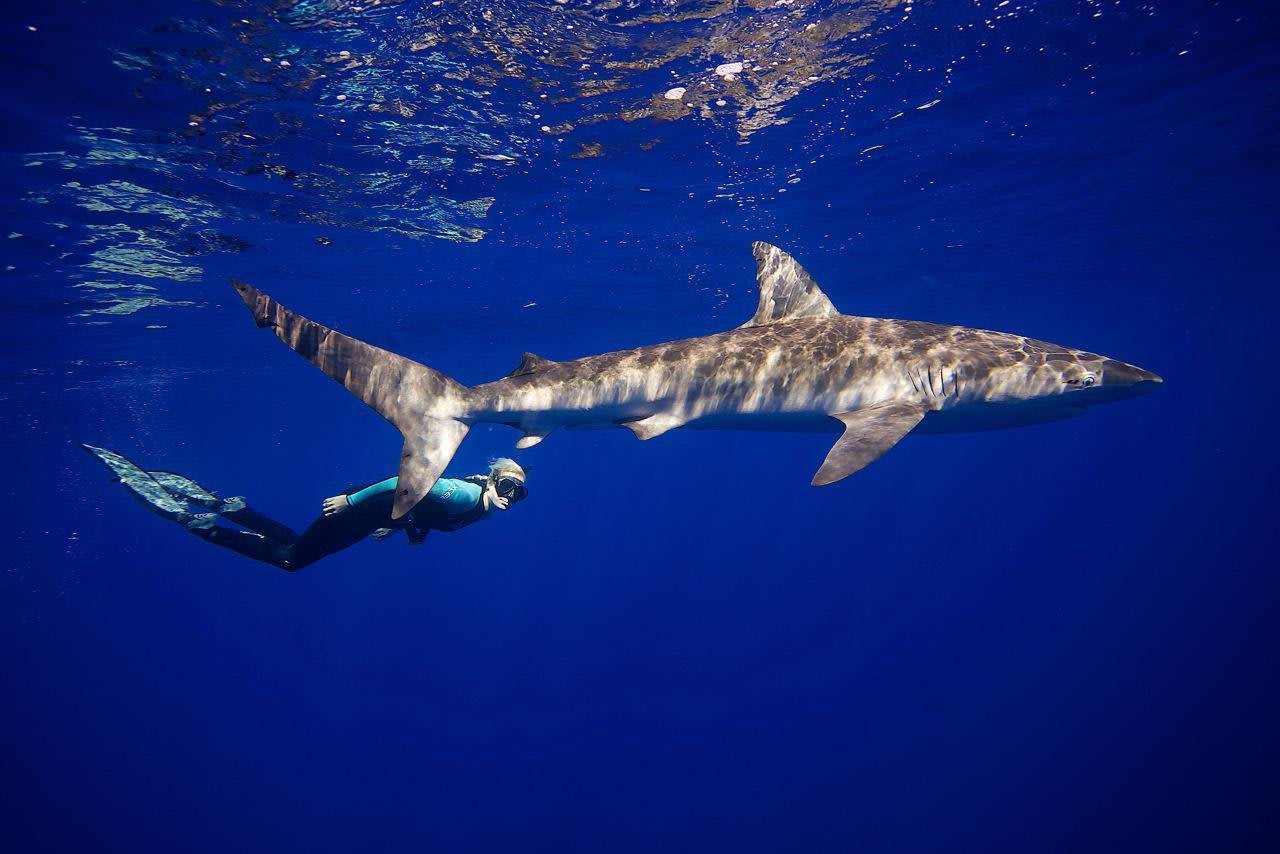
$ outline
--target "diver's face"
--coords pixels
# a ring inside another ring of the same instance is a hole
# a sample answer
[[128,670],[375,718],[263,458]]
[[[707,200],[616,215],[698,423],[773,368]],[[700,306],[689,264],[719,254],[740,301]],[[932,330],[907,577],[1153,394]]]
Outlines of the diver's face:
[[514,474],[504,473],[503,475],[490,475],[490,485],[496,495],[505,501],[504,510],[527,497],[527,489],[523,480]]

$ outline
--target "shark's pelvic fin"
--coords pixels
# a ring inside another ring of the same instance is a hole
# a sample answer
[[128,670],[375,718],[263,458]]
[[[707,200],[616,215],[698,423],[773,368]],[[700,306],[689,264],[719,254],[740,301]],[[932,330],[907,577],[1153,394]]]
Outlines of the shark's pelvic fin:
[[260,327],[271,327],[281,340],[396,426],[405,438],[392,517],[399,520],[426,495],[446,467],[470,427],[456,418],[466,413],[467,389],[447,376],[424,365],[341,334],[298,315],[246,283],[232,279],[232,283]]
[[521,426],[525,431],[525,435],[514,444],[517,449],[526,449],[534,446],[538,444],[555,429],[555,425],[537,426],[531,426],[525,427]]
[[757,282],[759,289],[759,301],[756,313],[743,327],[758,326],[772,322],[802,318],[821,318],[839,315],[838,311],[812,278],[794,258],[776,246],[762,242],[755,242],[752,247],[757,269]]
[[622,426],[628,428],[639,440],[647,440],[682,426],[689,420],[685,417],[671,413],[661,412],[643,418],[620,422]]
[[854,411],[834,414],[845,426],[843,434],[830,451],[812,481],[813,486],[825,486],[856,473],[880,457],[917,426],[926,414],[926,409],[918,403],[890,402]]
[[532,353],[524,352],[521,361],[515,369],[505,376],[509,378],[533,374],[552,366],[557,363]]

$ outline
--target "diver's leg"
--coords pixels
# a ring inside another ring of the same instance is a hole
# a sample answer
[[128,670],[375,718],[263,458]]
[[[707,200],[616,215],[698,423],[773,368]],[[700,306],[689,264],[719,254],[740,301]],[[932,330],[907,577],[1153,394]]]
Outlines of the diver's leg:
[[293,571],[294,567],[290,563],[292,544],[278,542],[260,534],[236,530],[218,526],[216,514],[206,513],[192,516],[183,523],[189,532],[204,540],[255,560],[267,563],[282,569]]
[[291,544],[297,540],[298,534],[284,524],[280,523],[249,507],[245,498],[238,496],[223,499],[191,479],[176,473],[164,471],[146,472],[167,491],[183,500],[194,502],[248,530],[259,533],[277,542]]
[[[142,470],[125,457],[100,447],[82,444],[83,448],[107,467],[130,493],[153,512],[182,526],[195,536],[248,557],[291,571],[297,570],[311,561],[298,562],[292,559],[292,545],[299,537],[290,528],[248,508],[242,498],[223,499],[185,476],[163,471],[149,472]],[[250,533],[217,526],[218,513],[223,513],[228,519],[259,533]],[[216,511],[196,514],[191,513],[190,503]]]
[[246,499],[241,495],[224,499],[193,480],[177,473],[159,470],[145,472],[169,493],[183,501],[194,502],[248,530],[259,533],[277,542],[291,544],[299,537],[292,529],[248,507]]
[[394,494],[367,500],[336,514],[320,516],[302,533],[291,547],[290,561],[299,568],[342,550],[368,537],[378,529],[391,524],[390,515]]
[[213,510],[223,518],[251,531],[259,533],[274,541],[284,544],[293,544],[299,539],[298,534],[282,523],[278,522],[247,506],[244,497],[234,497],[222,500],[220,506]]
[[[297,571],[327,556],[342,550],[367,537],[379,528],[390,523],[390,513],[394,496],[389,495],[364,502],[341,513],[319,517],[298,537],[278,523],[252,511],[255,521],[284,529],[290,536],[286,539],[277,539],[272,536],[229,529],[216,525],[219,514],[207,513],[185,516],[184,525],[192,534],[224,548],[291,572]],[[239,525],[242,511],[221,514]]]
[[263,534],[234,530],[217,525],[218,513],[203,513],[187,517],[184,523],[187,530],[197,537],[255,560],[267,563],[290,572],[295,572],[368,536],[375,529],[366,527],[362,519],[354,514],[349,518],[341,518],[343,514],[332,516],[321,516],[304,531],[301,537],[294,535],[289,542],[280,542]]

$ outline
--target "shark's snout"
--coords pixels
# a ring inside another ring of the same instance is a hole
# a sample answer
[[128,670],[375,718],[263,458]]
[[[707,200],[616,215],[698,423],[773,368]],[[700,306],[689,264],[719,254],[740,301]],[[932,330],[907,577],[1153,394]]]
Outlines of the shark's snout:
[[1131,387],[1131,393],[1135,395],[1145,394],[1153,391],[1161,385],[1163,381],[1161,377],[1153,374],[1153,379],[1140,381]]
[[1163,381],[1159,375],[1136,366],[1115,360],[1106,360],[1103,365],[1101,384],[1105,387],[1119,388],[1126,387],[1138,392],[1144,393],[1158,387]]
[[1099,402],[1127,399],[1149,393],[1159,387],[1163,381],[1159,375],[1133,365],[1116,360],[1108,359],[1103,363],[1098,391]]

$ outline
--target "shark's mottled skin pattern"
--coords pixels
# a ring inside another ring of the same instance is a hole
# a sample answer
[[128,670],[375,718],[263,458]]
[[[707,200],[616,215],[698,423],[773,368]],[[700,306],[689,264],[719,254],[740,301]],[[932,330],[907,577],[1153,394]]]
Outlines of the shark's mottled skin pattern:
[[[1124,363],[1015,335],[913,321],[838,316],[834,318],[789,320],[567,361],[526,363],[512,376],[472,388],[468,409],[472,421],[501,422],[544,434],[556,426],[615,423],[661,413],[690,426],[736,422],[739,429],[812,429],[809,424],[829,421],[828,415],[894,400],[912,399],[931,412],[1077,390],[1085,377],[1123,368]],[[836,429],[833,421],[815,429]]]
[[469,389],[432,369],[345,336],[299,316],[242,282],[234,284],[261,326],[271,326],[284,341],[397,425],[406,438],[396,514],[406,512],[432,485],[473,423],[506,423],[525,432],[517,447],[533,446],[555,429],[622,425],[644,440],[681,426],[765,430],[845,430],[814,479],[814,484],[832,483],[868,465],[910,431],[941,432],[988,429],[1056,420],[1084,412],[1088,406],[1134,396],[1158,385],[1157,375],[1117,360],[1012,334],[922,322],[841,315],[798,263],[778,248],[760,242],[753,246],[761,295],[756,315],[739,329],[555,363],[528,353],[510,376]]

